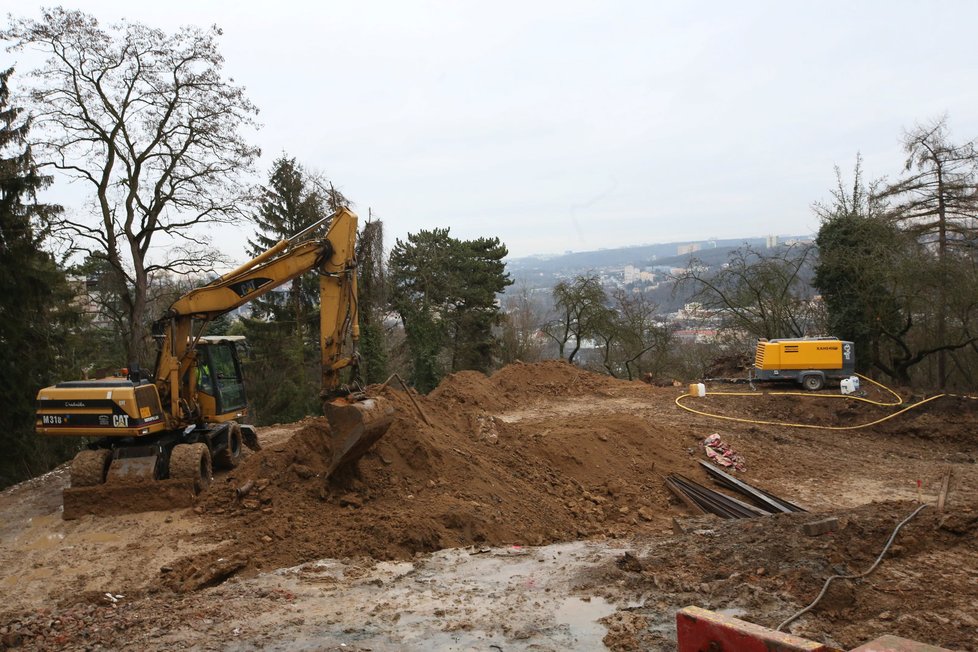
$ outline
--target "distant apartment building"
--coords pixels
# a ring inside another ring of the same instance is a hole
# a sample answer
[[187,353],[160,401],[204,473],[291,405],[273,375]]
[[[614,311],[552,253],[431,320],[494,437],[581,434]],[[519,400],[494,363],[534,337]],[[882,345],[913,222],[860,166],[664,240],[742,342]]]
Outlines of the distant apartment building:
[[814,241],[810,238],[806,238],[790,238],[785,240],[783,244],[787,246],[792,246],[802,244],[809,244]]
[[627,285],[635,283],[652,283],[655,279],[655,275],[651,268],[642,269],[633,265],[626,265],[623,269],[622,276],[623,284]]
[[689,243],[691,244],[677,245],[677,255],[686,255],[691,254],[700,250],[702,245],[699,243]]
[[779,241],[779,237],[776,235],[768,235],[765,240],[767,249],[773,249],[778,247]]

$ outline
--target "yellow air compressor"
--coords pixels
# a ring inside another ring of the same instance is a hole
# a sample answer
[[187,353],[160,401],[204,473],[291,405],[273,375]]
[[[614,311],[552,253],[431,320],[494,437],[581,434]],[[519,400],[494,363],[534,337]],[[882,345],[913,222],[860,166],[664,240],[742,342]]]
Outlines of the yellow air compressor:
[[789,338],[758,341],[755,356],[754,366],[751,370],[750,379],[763,381],[790,380],[798,382],[807,390],[816,391],[823,387],[827,379],[844,379],[854,374],[854,347],[852,342],[842,341],[833,337],[817,337],[813,338]]

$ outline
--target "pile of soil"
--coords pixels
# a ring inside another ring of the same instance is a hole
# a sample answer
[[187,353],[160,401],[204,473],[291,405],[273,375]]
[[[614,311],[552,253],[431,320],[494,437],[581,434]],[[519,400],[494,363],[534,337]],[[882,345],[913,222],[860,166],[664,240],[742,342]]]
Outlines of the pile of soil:
[[[331,459],[329,427],[325,419],[308,419],[289,440],[252,455],[205,495],[198,512],[222,517],[212,536],[227,543],[216,550],[163,570],[169,587],[193,590],[224,579],[230,573],[285,567],[318,558],[367,556],[376,559],[401,559],[449,547],[516,544],[534,545],[597,536],[617,537],[637,530],[667,527],[672,511],[659,475],[675,471],[690,473],[697,467],[682,436],[628,412],[595,416],[588,413],[588,399],[604,395],[617,383],[633,387],[637,385],[594,375],[559,361],[511,366],[489,377],[473,371],[451,375],[431,395],[415,397],[423,416],[404,393],[388,389],[384,396],[395,405],[398,416],[389,431],[352,471],[326,482],[323,477]],[[532,408],[536,397],[581,397],[580,413],[533,418]],[[241,499],[236,489],[249,484],[252,490]],[[505,412],[518,405],[521,412]]]

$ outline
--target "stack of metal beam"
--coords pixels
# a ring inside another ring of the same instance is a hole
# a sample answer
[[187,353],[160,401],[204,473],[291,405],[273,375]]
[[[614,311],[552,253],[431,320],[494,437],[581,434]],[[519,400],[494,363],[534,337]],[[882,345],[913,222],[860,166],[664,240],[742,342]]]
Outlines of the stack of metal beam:
[[761,507],[772,512],[807,512],[808,510],[751,485],[729,474],[717,467],[705,461],[700,461],[700,463],[716,483],[728,489],[744,494],[756,502]]
[[688,506],[695,511],[704,514],[714,514],[728,519],[741,518],[752,518],[779,513],[807,511],[802,508],[762,490],[756,488],[724,472],[718,468],[705,462],[701,463],[713,479],[723,486],[743,494],[758,504],[753,505],[706,487],[680,474],[673,473],[666,477],[666,486]]

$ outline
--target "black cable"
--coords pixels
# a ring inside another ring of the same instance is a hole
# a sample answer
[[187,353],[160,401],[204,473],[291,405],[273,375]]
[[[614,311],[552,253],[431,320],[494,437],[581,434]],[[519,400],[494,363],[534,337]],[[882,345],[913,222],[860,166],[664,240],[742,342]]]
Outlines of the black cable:
[[856,579],[868,576],[875,570],[892,544],[899,530],[923,509],[929,505],[921,504],[908,516],[896,526],[884,547],[874,563],[869,569],[862,573],[854,575],[833,575],[826,580],[821,591],[813,602],[784,621],[775,630],[780,631],[787,625],[816,606],[824,596],[831,582],[836,579]]

